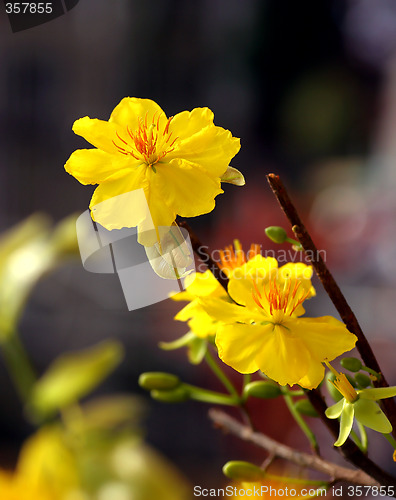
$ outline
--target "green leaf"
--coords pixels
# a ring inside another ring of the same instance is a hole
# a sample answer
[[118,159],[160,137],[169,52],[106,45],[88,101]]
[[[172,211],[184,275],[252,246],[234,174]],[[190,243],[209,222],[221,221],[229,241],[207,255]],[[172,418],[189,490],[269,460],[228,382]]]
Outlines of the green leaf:
[[115,341],[105,341],[91,348],[62,355],[54,361],[45,373],[34,386],[30,400],[30,405],[34,412],[44,416],[50,415],[61,409],[74,403],[90,392],[108,376],[122,360],[123,350],[121,344]]

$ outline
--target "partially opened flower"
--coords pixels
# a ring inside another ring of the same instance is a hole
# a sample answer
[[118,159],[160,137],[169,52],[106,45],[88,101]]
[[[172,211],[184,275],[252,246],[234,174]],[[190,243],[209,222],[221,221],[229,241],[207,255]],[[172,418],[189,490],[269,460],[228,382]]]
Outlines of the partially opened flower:
[[282,385],[298,384],[309,389],[316,388],[325,375],[322,363],[325,359],[332,359],[353,348],[356,342],[356,336],[349,332],[343,323],[330,316],[315,318],[300,318],[304,313],[303,302],[315,293],[310,280],[312,268],[301,263],[295,264],[290,263],[278,269],[276,259],[263,257],[259,255],[233,273],[228,286],[228,291],[231,297],[236,303],[228,303],[218,298],[201,298],[200,302],[209,315],[219,322],[216,334],[216,342],[220,359],[241,373],[251,373],[261,370],[268,376]]
[[[85,149],[74,151],[64,168],[83,184],[99,184],[93,195],[90,205],[92,218],[109,230],[138,226],[139,241],[149,247],[159,240],[158,227],[171,226],[177,214],[183,217],[192,217],[211,212],[215,205],[215,197],[222,192],[221,180],[239,185],[244,183],[242,174],[228,166],[230,162],[240,149],[240,141],[231,135],[230,131],[214,125],[212,111],[207,108],[196,108],[189,112],[185,111],[168,118],[158,104],[149,99],[124,98],[113,111],[108,121],[84,117],[74,122],[73,131],[83,137],[98,149]],[[136,190],[143,194],[137,196]]]
[[378,432],[386,434],[392,432],[392,426],[388,419],[376,402],[376,401],[387,398],[396,396],[396,387],[374,388],[363,389],[356,391],[343,373],[338,373],[334,368],[330,367],[332,371],[336,374],[336,378],[333,383],[337,390],[342,394],[343,398],[335,404],[327,409],[325,413],[328,418],[333,419],[341,417],[340,422],[340,429],[338,438],[333,446],[342,446],[348,437],[352,429],[354,418],[363,425]]

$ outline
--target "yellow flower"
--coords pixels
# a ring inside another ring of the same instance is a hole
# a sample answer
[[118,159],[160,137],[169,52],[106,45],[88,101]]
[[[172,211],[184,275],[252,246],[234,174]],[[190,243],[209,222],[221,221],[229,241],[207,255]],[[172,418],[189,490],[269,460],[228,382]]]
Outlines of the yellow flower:
[[[207,338],[215,335],[218,325],[217,321],[212,318],[205,310],[199,302],[199,298],[204,297],[218,298],[225,301],[230,302],[230,298],[225,290],[219,283],[209,269],[204,273],[198,273],[188,276],[185,281],[185,291],[172,296],[172,300],[181,301],[188,300],[190,303],[186,306],[173,318],[180,321],[187,321],[192,332],[197,336],[201,338]],[[219,268],[228,276],[259,254],[260,248],[258,244],[252,244],[246,255],[238,239],[234,240],[234,248],[231,244],[219,252],[220,256]]]
[[79,484],[76,463],[70,451],[64,444],[60,434],[55,427],[43,428],[31,437],[24,444],[18,462],[16,471],[12,474],[0,471],[0,486],[1,498],[9,500],[30,500],[34,499],[47,500],[65,500],[68,492],[78,490]]
[[357,338],[348,331],[343,323],[330,316],[315,318],[299,318],[304,313],[303,302],[315,293],[310,280],[312,272],[311,267],[301,263],[295,264],[290,263],[278,269],[276,259],[258,256],[232,274],[228,287],[228,291],[235,304],[208,297],[200,299],[200,303],[212,318],[220,322],[216,332],[216,342],[220,359],[241,373],[251,373],[261,370],[268,376],[282,385],[298,384],[309,389],[316,387],[324,377],[323,360],[331,360],[354,347]]
[[[227,175],[230,161],[240,149],[240,141],[231,135],[230,131],[214,125],[212,111],[207,108],[195,108],[191,112],[185,111],[168,118],[158,104],[149,99],[124,98],[113,111],[108,121],[84,117],[74,122],[73,131],[98,148],[78,150],[71,155],[65,166],[66,170],[83,184],[99,184],[93,195],[90,205],[93,219],[109,230],[138,226],[141,243],[151,246],[159,239],[158,226],[172,226],[177,214],[183,217],[192,217],[212,211],[215,205],[214,198],[221,193],[221,176],[227,182],[243,184],[243,177],[241,173]],[[137,190],[142,190],[143,198],[126,195]],[[155,229],[152,235],[141,233]]]

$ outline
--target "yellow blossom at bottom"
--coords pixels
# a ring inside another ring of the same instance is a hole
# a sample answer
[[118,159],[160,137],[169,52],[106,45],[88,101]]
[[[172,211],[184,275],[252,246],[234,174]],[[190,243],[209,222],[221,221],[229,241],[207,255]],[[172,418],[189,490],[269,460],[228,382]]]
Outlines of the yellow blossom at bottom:
[[299,500],[308,499],[324,495],[326,488],[322,486],[316,486],[312,484],[306,484],[302,481],[293,482],[293,479],[287,480],[287,477],[285,482],[268,479],[258,482],[243,482],[237,485],[233,485],[230,489],[230,497],[236,499],[257,498],[271,499],[275,497],[291,497]]

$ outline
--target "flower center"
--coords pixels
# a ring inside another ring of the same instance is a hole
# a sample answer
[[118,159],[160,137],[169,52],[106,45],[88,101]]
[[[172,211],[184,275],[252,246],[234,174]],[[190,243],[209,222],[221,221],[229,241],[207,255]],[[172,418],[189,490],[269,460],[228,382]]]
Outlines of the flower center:
[[285,315],[291,316],[309,295],[310,291],[304,291],[304,289],[300,289],[301,281],[288,279],[284,282],[283,286],[277,282],[276,277],[274,279],[263,285],[262,293],[260,293],[257,284],[254,280],[253,283],[254,287],[252,291],[252,295],[253,299],[258,306],[273,317],[275,324],[281,324],[282,321]]
[[242,246],[239,240],[235,239],[232,245],[227,246],[224,250],[220,250],[220,261],[219,266],[224,272],[228,276],[230,275],[232,270],[240,267],[255,256],[260,254],[260,246],[257,244],[251,244],[249,251],[246,253],[243,251]]
[[358,394],[348,380],[345,374],[337,372],[330,364],[328,361],[324,361],[328,367],[336,377],[334,381],[330,381],[335,387],[348,402],[352,403],[356,402],[359,398]]
[[155,170],[154,165],[157,163],[169,153],[174,150],[174,144],[179,137],[172,139],[172,132],[169,132],[169,126],[173,117],[169,118],[163,130],[161,130],[160,121],[161,113],[156,118],[157,113],[156,111],[150,124],[148,120],[148,114],[147,112],[143,120],[142,116],[138,118],[138,127],[133,133],[127,125],[127,138],[123,138],[116,132],[117,138],[121,143],[121,145],[113,140],[113,143],[121,154],[129,155],[136,159],[144,162]]

